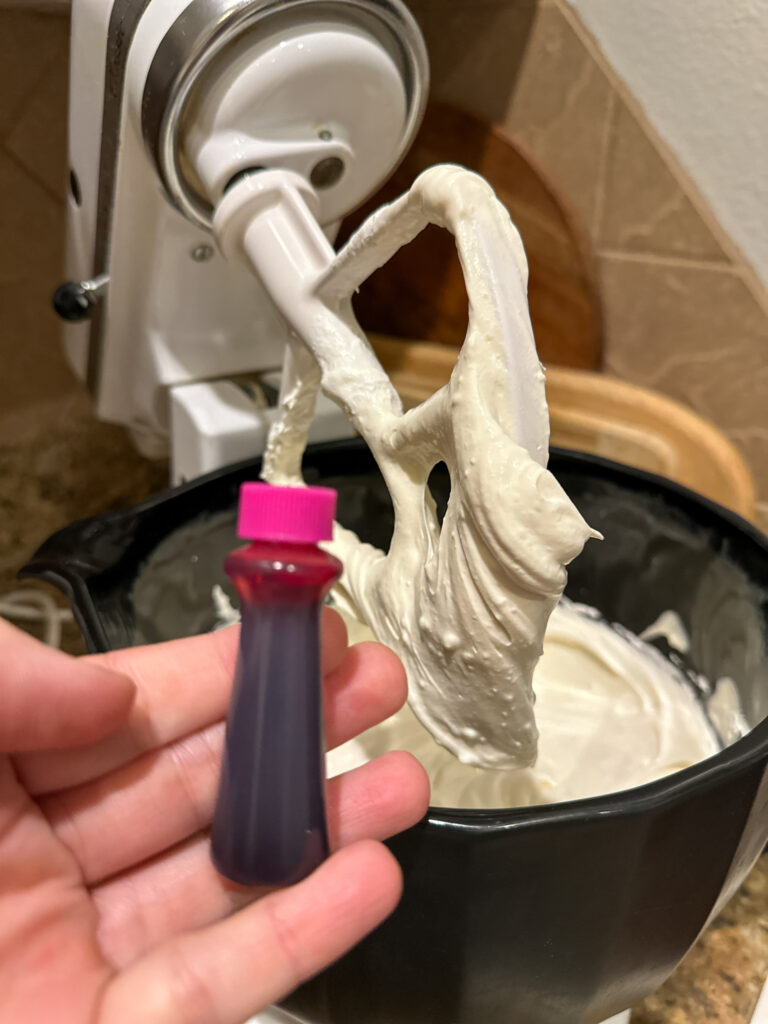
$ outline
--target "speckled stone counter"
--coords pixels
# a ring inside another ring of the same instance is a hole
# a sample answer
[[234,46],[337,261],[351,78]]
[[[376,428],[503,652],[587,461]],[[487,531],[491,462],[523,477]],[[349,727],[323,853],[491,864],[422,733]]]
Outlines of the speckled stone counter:
[[632,1013],[631,1024],[733,1024],[743,1024],[750,1021],[768,970],[768,854],[764,854],[741,888],[701,938],[668,981]]
[[[152,463],[137,454],[123,429],[95,421],[87,394],[74,381],[64,396],[0,417],[0,594],[36,583],[16,580],[17,572],[47,537],[76,519],[131,506],[168,486],[168,463]],[[74,624],[64,632],[64,648],[72,653],[83,653],[84,646]]]
[[[121,429],[94,422],[85,393],[76,386],[64,397],[0,419],[0,594],[18,586],[15,573],[45,538],[72,520],[118,508],[127,508],[167,485],[167,465],[150,462],[138,456]],[[632,1013],[632,1024],[743,1024],[749,1022],[768,968],[768,855],[764,855],[743,886],[703,936],[669,981]],[[82,652],[82,641],[73,625],[65,633],[65,648],[74,653]]]

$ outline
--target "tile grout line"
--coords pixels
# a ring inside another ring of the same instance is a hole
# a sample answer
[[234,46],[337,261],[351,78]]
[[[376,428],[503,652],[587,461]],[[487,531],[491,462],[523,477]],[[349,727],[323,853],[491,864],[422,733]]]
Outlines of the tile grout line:
[[[68,26],[65,37],[59,44],[50,59],[44,66],[40,74],[19,103],[4,134],[0,138],[0,152],[20,170],[42,188],[49,197],[59,205],[65,206],[65,187],[68,156],[65,152],[61,191],[57,192],[38,174],[36,170],[25,163],[8,144],[13,133],[21,122],[27,108],[58,60],[64,57],[69,68],[70,35]],[[32,12],[37,17],[52,17],[66,22],[69,27],[70,11],[60,8],[55,11],[41,12]],[[69,76],[67,76],[67,99],[65,117],[69,116]]]
[[603,247],[597,247],[594,254],[599,258],[605,258],[619,262],[656,265],[683,269],[704,270],[728,274],[744,280],[745,276],[743,268],[730,262],[713,260],[709,260],[670,255],[656,252],[631,252]]
[[[67,161],[66,152],[62,177],[62,188],[60,192],[56,192],[38,173],[34,167],[30,166],[15,153],[8,144],[13,132],[23,119],[27,107],[59,58],[68,54],[69,42],[68,37],[62,46],[58,47],[56,53],[45,66],[44,70],[25,96],[21,101],[4,135],[0,140],[0,149],[5,157],[11,161],[37,184],[58,204],[64,205],[65,199],[65,180]],[[65,116],[68,116],[68,102]]]
[[614,123],[617,107],[617,94],[611,85],[605,123],[601,143],[601,151],[598,169],[597,184],[595,202],[591,227],[592,244],[597,248],[603,221],[607,180],[607,173],[611,143],[614,132]]
[[5,144],[21,121],[29,103],[53,67],[56,61],[61,57],[63,52],[66,56],[68,45],[68,34],[64,48],[60,45],[56,47],[54,53],[49,61],[45,62],[38,76],[33,80],[25,94],[19,101],[11,116],[6,128],[0,137],[0,143]]
[[616,92],[636,119],[663,163],[710,232],[723,250],[726,257],[740,274],[752,296],[768,317],[768,289],[736,243],[720,222],[691,175],[684,167],[670,145],[661,136],[651,123],[642,105],[606,57],[594,36],[567,0],[552,0],[595,61],[602,69]]
[[65,206],[65,199],[64,178],[62,181],[62,189],[59,194],[51,188],[49,184],[39,177],[37,173],[23,162],[15,153],[6,146],[5,142],[0,142],[0,153],[13,164],[19,170],[30,179],[45,192],[47,196],[60,206]]
[[768,291],[762,285],[751,266],[740,262],[709,261],[700,259],[682,257],[653,252],[635,253],[607,248],[595,247],[594,254],[596,260],[604,258],[618,263],[639,264],[661,267],[665,266],[674,269],[706,271],[727,274],[741,281],[746,290],[764,315],[768,320]]

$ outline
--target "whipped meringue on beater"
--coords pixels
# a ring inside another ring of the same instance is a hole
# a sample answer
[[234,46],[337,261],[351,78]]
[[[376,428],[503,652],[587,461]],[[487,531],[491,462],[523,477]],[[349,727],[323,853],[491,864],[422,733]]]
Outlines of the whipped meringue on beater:
[[[302,337],[318,364],[306,367],[307,350],[294,352],[290,382],[281,400],[281,415],[268,440],[264,477],[273,483],[297,483],[308,398],[317,384],[341,405],[367,442],[385,478],[395,509],[395,528],[388,553],[378,551],[339,525],[331,547],[346,567],[340,587],[355,614],[370,625],[376,638],[397,652],[408,674],[410,708],[437,741],[465,764],[489,768],[520,768],[534,764],[538,744],[532,679],[548,618],[564,590],[567,565],[595,535],[547,468],[549,426],[543,374],[536,352],[527,304],[527,264],[520,236],[485,180],[457,166],[436,166],[422,173],[403,197],[373,213],[337,256],[326,282],[316,285],[317,309],[302,319]],[[431,221],[453,232],[465,277],[469,306],[469,328],[449,383],[423,403],[406,413],[356,321],[346,293]],[[449,469],[452,489],[441,528],[426,481],[433,467],[442,460]]]

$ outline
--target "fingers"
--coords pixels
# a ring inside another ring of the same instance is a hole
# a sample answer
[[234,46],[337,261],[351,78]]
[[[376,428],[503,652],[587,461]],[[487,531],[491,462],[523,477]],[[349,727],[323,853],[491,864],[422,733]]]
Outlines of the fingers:
[[378,643],[369,641],[349,647],[345,660],[334,670],[325,677],[324,685],[326,744],[330,750],[395,713],[405,702],[407,695],[407,678],[400,659],[388,648]]
[[[37,800],[54,831],[76,857],[89,885],[157,854],[206,827],[211,821],[217,788],[225,723],[219,723],[151,753],[93,781]],[[351,649],[343,664],[327,677],[325,715],[327,744],[331,749],[393,714],[405,700],[405,676],[399,660],[387,649],[375,643],[367,643]]]
[[410,827],[423,818],[427,811],[430,791],[428,776],[420,763],[410,754],[404,751],[391,751],[356,769],[328,782],[328,822],[332,849],[337,849],[364,838],[386,839]]
[[293,887],[273,893],[222,922],[171,941],[117,976],[106,990],[101,1008],[102,1018],[113,1024],[166,1024],[170,1021],[183,1021],[187,1024],[237,1024],[274,1002],[348,950],[393,911],[403,886],[399,868],[391,854],[378,843],[360,842],[334,855],[306,880]]
[[[42,644],[0,619],[0,649],[3,653],[0,668],[0,751],[11,753],[65,747],[91,743],[111,734],[128,719],[136,693],[135,685],[126,675],[97,664],[84,662]],[[72,757],[71,753],[61,753],[60,758]]]
[[[224,717],[230,695],[239,639],[239,626],[196,637],[124,650],[71,661],[76,667],[72,674],[103,672],[108,668],[128,676],[136,684],[137,696],[127,724],[106,740],[95,742],[76,752],[64,754],[56,750],[19,758],[16,763],[18,773],[30,792],[36,793],[65,788],[96,778],[130,761],[145,752],[204,728]],[[322,664],[324,672],[332,671],[341,664],[346,652],[346,629],[339,615],[324,608]],[[77,706],[76,715],[82,720],[84,704]]]
[[[184,931],[203,927],[250,902],[257,893],[230,884],[217,873],[210,859],[209,838],[198,836],[170,851],[166,855],[96,887],[92,893],[100,917],[99,938],[107,958],[121,968],[158,944]],[[426,814],[429,795],[429,784],[423,768],[411,755],[403,752],[392,752],[328,783],[328,813],[331,847],[337,849],[365,838],[384,839],[413,825]]]

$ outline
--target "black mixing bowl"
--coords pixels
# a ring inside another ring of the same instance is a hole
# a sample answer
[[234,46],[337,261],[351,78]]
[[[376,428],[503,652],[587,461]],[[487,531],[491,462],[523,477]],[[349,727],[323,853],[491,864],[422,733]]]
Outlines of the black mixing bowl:
[[[660,478],[585,455],[555,451],[549,465],[589,523],[605,535],[603,543],[591,542],[570,569],[567,593],[637,633],[669,608],[679,613],[692,641],[682,667],[713,681],[728,675],[736,685],[752,732],[712,758],[658,782],[616,794],[557,805],[494,811],[432,809],[425,820],[389,843],[405,871],[405,894],[395,914],[360,946],[295,993],[286,1005],[321,1024],[593,1024],[645,997],[669,975],[704,927],[739,885],[768,839],[768,540],[746,522],[694,494]],[[137,595],[147,596],[141,570],[161,550],[180,561],[187,590],[208,596],[214,582],[225,583],[219,561],[187,546],[167,547],[182,526],[216,523],[229,545],[238,485],[259,473],[257,462],[221,471],[153,499],[132,510],[73,524],[46,542],[25,570],[66,590],[89,645],[98,651],[211,627],[210,610],[201,615],[199,602],[175,601],[175,618],[137,610]],[[361,441],[316,446],[306,454],[306,479],[339,489],[339,519],[365,539],[386,548],[392,526],[392,509],[375,465]],[[439,504],[449,491],[448,475],[438,468],[431,481]]]

